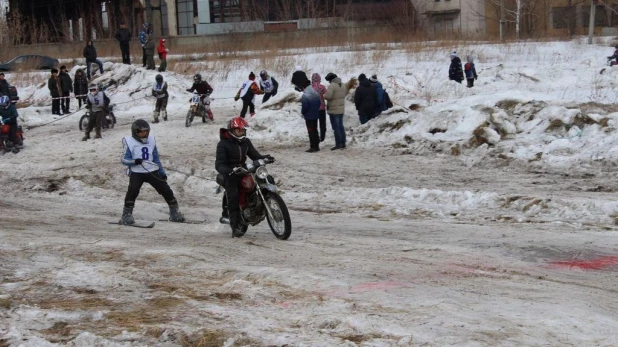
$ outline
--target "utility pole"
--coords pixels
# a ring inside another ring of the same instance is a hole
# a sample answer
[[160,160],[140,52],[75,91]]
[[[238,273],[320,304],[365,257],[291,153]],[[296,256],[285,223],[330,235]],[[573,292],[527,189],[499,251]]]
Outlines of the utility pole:
[[500,37],[501,43],[505,41],[506,28],[505,26],[506,22],[505,17],[505,11],[504,0],[501,0],[500,7],[501,7],[500,11],[501,11],[500,23],[499,24]]
[[591,3],[590,13],[589,22],[588,43],[588,44],[592,44],[593,42],[593,37],[595,21],[595,15],[597,0],[592,0]]

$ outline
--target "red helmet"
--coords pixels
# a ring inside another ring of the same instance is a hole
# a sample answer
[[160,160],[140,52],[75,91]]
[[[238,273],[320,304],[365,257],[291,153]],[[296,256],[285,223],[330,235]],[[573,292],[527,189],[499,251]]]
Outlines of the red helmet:
[[[250,126],[249,125],[245,119],[241,117],[237,116],[238,117],[234,117],[229,121],[228,126],[228,128],[229,134],[237,140],[240,141],[244,140],[246,135],[246,128]],[[233,129],[239,129],[243,130],[241,135],[239,136],[235,134],[234,133]]]

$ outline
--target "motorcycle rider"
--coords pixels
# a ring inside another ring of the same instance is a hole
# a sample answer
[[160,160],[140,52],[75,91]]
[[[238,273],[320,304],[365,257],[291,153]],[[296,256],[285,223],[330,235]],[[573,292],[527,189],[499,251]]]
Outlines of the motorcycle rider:
[[191,88],[190,88],[185,91],[193,93],[195,90],[199,94],[201,98],[202,106],[203,107],[206,96],[211,94],[213,91],[212,87],[205,81],[202,80],[202,77],[199,73],[194,75],[194,82]]
[[123,155],[121,158],[121,164],[128,166],[128,174],[130,178],[128,189],[125,198],[123,211],[120,224],[130,225],[136,223],[132,215],[133,209],[143,183],[147,182],[161,195],[163,196],[169,207],[170,216],[169,220],[173,222],[184,222],[185,218],[179,210],[178,203],[172,190],[167,183],[167,176],[161,163],[156,144],[155,137],[150,134],[150,126],[144,119],[136,119],[131,126],[131,136],[124,137],[122,141],[123,145]]
[[101,129],[102,123],[105,117],[105,110],[109,104],[110,100],[103,91],[99,91],[99,86],[94,83],[89,86],[89,92],[87,96],[87,104],[86,108],[90,109],[90,115],[88,125],[83,138],[82,141],[86,141],[90,139],[90,132],[95,128],[95,139],[101,138]]
[[237,169],[241,167],[246,168],[246,164],[247,156],[252,160],[268,158],[272,162],[276,161],[271,155],[261,155],[255,148],[246,136],[246,129],[249,125],[245,119],[237,116],[231,119],[228,123],[227,128],[220,128],[220,140],[217,145],[215,167],[216,171],[224,176],[224,186],[227,198],[224,195],[222,206],[222,215],[220,222],[225,224],[228,218],[234,235],[240,233],[240,223],[241,219],[239,201],[239,188],[240,182],[243,176]]
[[169,96],[167,89],[168,86],[166,82],[163,81],[163,77],[161,74],[157,74],[155,78],[156,83],[153,86],[152,91],[152,95],[156,97],[156,101],[155,108],[153,115],[154,123],[159,123],[159,115],[162,115],[164,121],[167,121],[167,114],[166,107],[168,102]]
[[17,121],[18,115],[17,110],[14,104],[10,102],[10,97],[7,95],[2,95],[0,98],[0,113],[2,124],[6,124],[10,126],[10,140],[14,143],[13,153],[18,153],[20,148],[22,148],[22,143],[21,139],[17,135]]

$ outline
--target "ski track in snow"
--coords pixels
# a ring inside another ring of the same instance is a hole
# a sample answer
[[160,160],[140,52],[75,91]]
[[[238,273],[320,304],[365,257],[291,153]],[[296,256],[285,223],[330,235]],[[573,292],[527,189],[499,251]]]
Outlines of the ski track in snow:
[[[250,120],[249,136],[260,152],[278,158],[268,169],[278,182],[292,217],[293,231],[289,241],[277,241],[264,221],[240,239],[232,239],[229,228],[218,223],[221,195],[215,195],[214,154],[220,128],[242,106],[229,99],[249,72],[239,69],[222,77],[211,71],[205,77],[213,86],[214,125],[197,122],[185,128],[189,78],[172,72],[165,73],[171,95],[168,107],[170,121],[151,125],[168,177],[185,216],[205,224],[179,224],[159,221],[167,218],[167,206],[151,187],[143,186],[134,213],[137,221],[158,221],[153,230],[107,224],[119,219],[128,180],[120,163],[121,141],[135,118],[151,119],[153,99],[144,99],[156,73],[132,66],[106,63],[102,83],[113,78],[123,84],[109,89],[118,123],[114,129],[104,131],[102,140],[82,142],[77,123],[82,111],[46,126],[36,127],[52,120],[46,88],[19,86],[20,96],[33,104],[19,110],[26,137],[21,153],[0,155],[0,183],[3,188],[0,242],[0,346],[169,346],[205,344],[227,346],[427,346],[616,345],[617,305],[615,284],[618,265],[615,167],[618,112],[614,109],[617,69],[598,74],[611,47],[583,45],[578,41],[472,46],[480,74],[474,89],[445,81],[449,53],[429,50],[409,56],[398,50],[389,51],[377,72],[392,98],[402,105],[421,104],[421,110],[406,112],[396,106],[374,121],[360,127],[352,103],[346,102],[347,150],[334,151],[331,127],[319,153],[307,154],[308,139],[297,101],[275,105],[282,99],[298,100],[300,94],[290,90],[287,76],[276,75],[281,91]],[[333,69],[341,57],[358,53],[306,53],[302,59],[309,72],[338,72],[344,81],[361,72],[374,72],[369,65]],[[216,61],[195,65],[215,67]]]

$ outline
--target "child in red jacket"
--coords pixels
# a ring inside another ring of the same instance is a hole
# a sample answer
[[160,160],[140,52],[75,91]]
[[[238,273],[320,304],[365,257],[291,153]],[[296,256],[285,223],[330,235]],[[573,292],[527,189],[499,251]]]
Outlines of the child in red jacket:
[[166,40],[162,38],[159,42],[157,49],[158,54],[161,61],[161,63],[158,69],[159,72],[163,72],[166,71],[167,63],[166,59],[168,50],[165,46],[165,42]]

